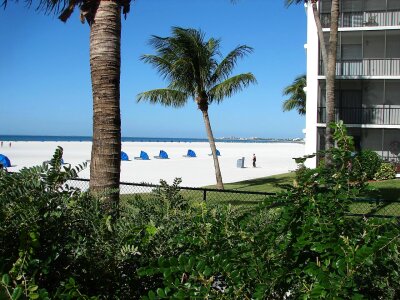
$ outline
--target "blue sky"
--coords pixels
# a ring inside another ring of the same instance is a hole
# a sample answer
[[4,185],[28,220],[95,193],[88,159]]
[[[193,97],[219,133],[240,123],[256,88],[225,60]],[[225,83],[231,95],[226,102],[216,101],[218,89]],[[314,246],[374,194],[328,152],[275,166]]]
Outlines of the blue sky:
[[[282,112],[282,89],[293,81],[296,76],[305,72],[306,64],[304,45],[306,41],[306,15],[302,5],[285,8],[282,0],[241,0],[234,4],[227,0],[138,0],[131,5],[131,11],[122,25],[121,110],[123,136],[135,137],[186,137],[205,138],[206,134],[201,114],[191,100],[184,108],[176,109],[136,102],[136,95],[142,91],[166,86],[153,68],[139,60],[140,55],[153,52],[147,42],[152,34],[162,36],[169,36],[171,26],[189,27],[203,30],[207,37],[222,38],[222,53],[226,54],[241,43],[254,47],[254,53],[240,61],[234,73],[253,72],[259,82],[256,86],[252,86],[219,104],[210,106],[209,113],[214,136],[265,137],[283,138],[300,137],[306,121],[295,112]],[[0,9],[0,102],[3,109],[0,120],[0,134],[23,135],[92,135],[92,105],[89,60],[89,25],[80,23],[78,13],[74,13],[65,25],[53,15],[46,15],[35,10],[35,1],[29,10],[22,0],[15,4],[10,2],[5,10]]]

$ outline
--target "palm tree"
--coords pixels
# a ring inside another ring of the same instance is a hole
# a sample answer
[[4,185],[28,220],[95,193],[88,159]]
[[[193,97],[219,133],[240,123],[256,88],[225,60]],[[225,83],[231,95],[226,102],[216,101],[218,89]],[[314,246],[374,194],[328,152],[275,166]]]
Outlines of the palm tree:
[[[285,0],[285,4],[289,6],[293,4],[306,3],[310,3],[312,6],[314,19],[317,27],[317,31],[320,45],[321,53],[324,69],[324,73],[326,77],[326,110],[327,114],[326,123],[326,135],[325,146],[326,150],[330,149],[334,147],[333,134],[333,130],[329,125],[335,121],[334,109],[335,101],[334,95],[335,85],[336,63],[338,36],[339,6],[339,0],[332,0],[331,5],[331,13],[329,42],[329,46],[326,45],[317,4],[320,0]],[[327,163],[330,164],[330,157],[326,156]]]
[[208,113],[208,106],[214,102],[220,103],[225,97],[229,97],[252,83],[256,83],[256,79],[251,72],[230,77],[234,67],[239,59],[252,52],[252,48],[245,45],[238,46],[219,62],[217,59],[220,55],[220,40],[212,38],[206,41],[203,33],[198,30],[172,27],[172,37],[162,37],[154,36],[150,39],[150,43],[156,51],[156,55],[143,55],[141,59],[155,67],[163,78],[170,82],[166,88],[152,90],[141,93],[136,97],[138,102],[144,100],[154,104],[161,104],[166,106],[181,107],[185,105],[189,98],[193,98],[202,114],[214,162],[216,178],[218,188],[223,189],[222,177],[216,152],[216,148]]
[[304,90],[306,86],[306,76],[305,74],[295,78],[294,82],[283,90],[283,95],[290,95],[290,98],[284,101],[283,106],[283,111],[288,111],[296,109],[300,115],[306,115],[306,94]]
[[[108,190],[113,190],[104,199],[104,207],[114,213],[119,201],[120,162],[121,140],[120,95],[120,51],[121,29],[121,7],[124,14],[128,13],[131,0],[113,1],[67,0],[40,0],[37,9],[58,14],[61,21],[66,22],[71,15],[75,7],[80,8],[82,24],[86,20],[90,27],[90,61],[93,101],[93,138],[90,171],[90,190],[95,193],[102,193]],[[3,0],[2,4],[5,8],[8,0]],[[30,0],[26,1],[31,4]]]

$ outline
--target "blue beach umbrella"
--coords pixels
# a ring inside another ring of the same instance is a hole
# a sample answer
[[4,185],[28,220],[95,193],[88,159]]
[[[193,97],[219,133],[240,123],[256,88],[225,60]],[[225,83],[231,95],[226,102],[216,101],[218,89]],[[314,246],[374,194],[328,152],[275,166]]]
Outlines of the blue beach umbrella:
[[129,161],[129,157],[128,156],[125,152],[121,151],[121,160],[124,161]]
[[190,157],[196,157],[196,155],[194,151],[190,149],[189,149],[187,153],[187,156]]
[[167,153],[163,150],[160,150],[159,157],[160,155],[160,158],[164,159],[168,159],[169,158]]
[[140,158],[143,160],[149,160],[149,157],[147,153],[143,151],[141,151],[140,154]]
[[2,154],[0,154],[0,164],[4,165],[2,166],[5,167],[11,167],[11,163],[8,157]]

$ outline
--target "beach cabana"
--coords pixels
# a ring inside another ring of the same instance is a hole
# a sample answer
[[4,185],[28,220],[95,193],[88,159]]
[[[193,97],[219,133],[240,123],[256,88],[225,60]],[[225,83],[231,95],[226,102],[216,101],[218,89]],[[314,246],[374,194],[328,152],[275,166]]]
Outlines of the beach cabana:
[[135,157],[136,160],[149,160],[149,157],[147,153],[143,151],[142,152],[141,150],[140,155],[139,157]]
[[[216,152],[217,156],[221,156],[220,152],[217,148]],[[211,156],[212,156],[212,152],[211,154],[208,155]]]
[[0,163],[3,167],[8,168],[6,167],[11,167],[11,163],[8,157],[2,154],[0,154]]
[[121,161],[129,161],[129,157],[128,156],[125,152],[121,151]]
[[158,156],[154,156],[154,158],[159,159],[169,159],[168,155],[164,150],[160,150],[160,152]]
[[189,157],[193,158],[197,156],[196,155],[194,151],[190,149],[189,149],[186,155],[183,156],[185,157]]

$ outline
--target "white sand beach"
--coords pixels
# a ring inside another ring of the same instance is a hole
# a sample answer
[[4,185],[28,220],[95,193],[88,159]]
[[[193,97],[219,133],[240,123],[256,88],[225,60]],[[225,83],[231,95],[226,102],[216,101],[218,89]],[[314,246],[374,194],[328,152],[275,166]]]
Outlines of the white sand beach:
[[[122,150],[129,155],[130,161],[121,161],[121,182],[149,183],[158,184],[161,178],[170,183],[177,177],[182,178],[182,186],[190,186],[197,187],[215,184],[215,177],[213,161],[209,144],[205,142],[122,142]],[[217,143],[217,148],[221,154],[219,160],[224,183],[234,182],[283,173],[294,170],[297,166],[292,158],[304,156],[304,145],[297,143]],[[90,159],[91,142],[13,142],[10,148],[8,142],[4,141],[4,145],[0,149],[0,153],[6,155],[10,160],[12,164],[8,171],[17,171],[24,167],[39,165],[51,158],[57,146],[64,147],[64,162],[76,165]],[[149,154],[150,160],[134,160],[134,156],[139,156],[141,149]],[[158,155],[160,150],[164,150],[169,154],[169,159],[156,159],[152,157]],[[236,168],[237,159],[245,157],[245,168]],[[196,158],[183,157],[189,149],[195,150]],[[89,178],[89,165],[78,177]],[[252,168],[252,156],[254,152],[257,157],[257,168]]]

